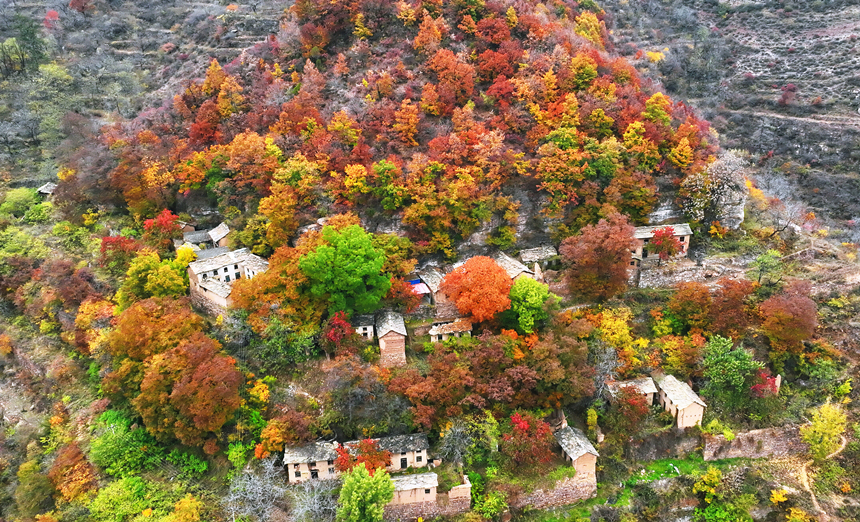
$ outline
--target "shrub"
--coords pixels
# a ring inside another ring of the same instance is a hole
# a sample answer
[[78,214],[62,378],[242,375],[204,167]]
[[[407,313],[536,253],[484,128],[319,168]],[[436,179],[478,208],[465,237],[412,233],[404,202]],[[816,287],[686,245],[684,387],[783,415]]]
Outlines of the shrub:
[[91,447],[90,454],[92,461],[110,475],[121,477],[136,475],[144,471],[151,470],[160,464],[163,458],[164,450],[151,435],[142,428],[131,429],[132,421],[120,412],[114,410],[110,410],[101,415],[99,422],[103,430],[101,435],[93,440]]

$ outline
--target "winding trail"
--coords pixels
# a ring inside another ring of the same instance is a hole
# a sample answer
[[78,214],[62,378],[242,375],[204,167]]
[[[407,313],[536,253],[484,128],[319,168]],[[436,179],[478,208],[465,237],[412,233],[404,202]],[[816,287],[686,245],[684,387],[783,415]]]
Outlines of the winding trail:
[[[808,468],[813,462],[813,460],[809,460],[801,467],[800,480],[804,488],[810,495],[812,502],[818,513],[818,518],[819,522],[830,522],[830,517],[821,507],[815,495],[810,486],[807,472]],[[833,458],[844,450],[847,445],[847,440],[845,436],[841,434],[841,443],[838,449],[825,457],[825,460]]]

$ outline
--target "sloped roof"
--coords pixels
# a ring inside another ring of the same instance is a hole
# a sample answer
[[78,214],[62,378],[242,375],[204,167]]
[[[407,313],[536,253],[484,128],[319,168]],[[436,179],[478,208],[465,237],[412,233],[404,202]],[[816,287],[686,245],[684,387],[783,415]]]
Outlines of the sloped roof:
[[197,257],[196,261],[199,261],[212,258],[224,254],[229,253],[230,249],[227,247],[221,247],[202,249],[196,248]]
[[369,314],[363,314],[359,315],[354,315],[351,319],[351,324],[353,327],[370,326],[374,326],[375,322],[374,316]]
[[58,184],[51,182],[47,182],[41,186],[37,189],[37,193],[48,195],[51,195],[56,188]]
[[522,263],[502,252],[498,252],[493,258],[506,272],[511,279],[515,278],[522,273],[533,274],[533,271]]
[[248,254],[244,260],[245,266],[254,270],[259,273],[267,271],[269,267],[269,262],[265,259],[261,257],[254,254]]
[[208,231],[192,231],[183,233],[183,241],[196,244],[210,242],[211,238]]
[[210,278],[200,283],[200,287],[223,298],[228,298],[232,290],[232,286],[230,284],[222,282],[215,278]]
[[445,275],[440,270],[435,267],[430,267],[423,270],[418,273],[419,277],[428,287],[434,294],[438,292],[442,281]]
[[653,379],[657,385],[671,401],[675,405],[680,409],[683,409],[694,403],[700,404],[702,407],[706,407],[706,403],[684,382],[680,381],[672,375],[668,375],[659,373],[652,374]]
[[285,448],[283,461],[285,465],[289,464],[306,463],[310,463],[333,460],[337,459],[336,447],[336,443],[332,442],[316,442],[314,443],[298,447]]
[[405,451],[425,450],[429,449],[429,442],[426,434],[419,433],[417,434],[401,435],[378,438],[378,444],[380,449],[391,452],[393,454],[398,454]]
[[391,311],[382,311],[376,317],[376,333],[378,337],[382,337],[392,331],[407,337],[407,332],[404,320],[402,315]]
[[438,486],[438,478],[436,473],[430,472],[428,473],[412,474],[395,476],[391,477],[395,491],[406,491],[418,489],[430,489]]
[[237,264],[243,261],[250,254],[246,247],[238,250],[231,251],[206,259],[196,261],[189,263],[189,269],[195,274],[211,271],[217,269],[233,264]]
[[634,230],[634,238],[639,239],[649,239],[653,237],[655,230],[667,227],[672,227],[674,230],[674,235],[679,236],[692,235],[692,231],[688,223],[681,224],[636,227]]
[[606,383],[610,393],[614,397],[621,388],[633,387],[638,393],[642,394],[657,393],[656,385],[651,377],[644,377],[640,378],[623,381],[611,381]]
[[558,443],[566,454],[574,460],[587,453],[599,456],[597,451],[581,430],[567,426],[556,431],[554,435]]
[[429,335],[433,336],[434,335],[449,334],[470,331],[472,330],[472,322],[465,318],[459,318],[454,321],[449,323],[434,324],[429,331]]
[[208,234],[212,241],[216,243],[225,237],[230,231],[229,227],[223,222],[216,227],[208,231]]
[[530,264],[552,258],[558,255],[556,249],[550,245],[545,245],[540,247],[521,250],[519,256],[521,261],[526,264]]
[[414,294],[421,295],[430,294],[431,291],[427,284],[422,282],[418,282],[420,283],[410,285],[412,290]]

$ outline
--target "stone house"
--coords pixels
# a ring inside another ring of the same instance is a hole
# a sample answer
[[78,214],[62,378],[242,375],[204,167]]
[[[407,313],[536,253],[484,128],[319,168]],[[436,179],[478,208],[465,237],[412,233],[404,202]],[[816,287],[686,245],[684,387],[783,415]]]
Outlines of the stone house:
[[661,406],[675,417],[677,427],[681,429],[701,424],[706,405],[704,401],[684,382],[680,381],[673,376],[655,372],[652,376],[659,390],[658,399]]
[[638,393],[645,396],[648,404],[652,406],[655,395],[658,391],[652,377],[643,377],[641,378],[623,381],[609,381],[605,382],[611,399],[615,397],[621,388],[632,388]]
[[409,468],[418,468],[427,466],[428,460],[429,441],[425,434],[413,434],[409,435],[401,435],[388,437],[384,437],[377,439],[378,443],[380,449],[390,452],[391,456],[391,462],[387,470],[392,472]]
[[50,198],[53,194],[53,193],[57,186],[57,184],[52,182],[48,182],[37,188],[37,193],[42,196],[46,198]]
[[434,323],[429,332],[431,342],[442,342],[454,337],[458,338],[464,336],[468,337],[471,336],[472,324],[467,318],[459,318],[451,322]]
[[534,279],[534,272],[521,262],[502,252],[498,252],[493,257],[497,264],[504,269],[508,276],[514,281],[522,277],[526,277]]
[[[267,261],[251,253],[245,248],[233,251],[221,251],[224,247],[210,249],[198,250],[198,260],[190,263],[188,267],[189,284],[192,300],[204,307],[208,304],[215,305],[216,309],[228,309],[232,303],[230,299],[232,283],[241,278],[252,278],[256,275],[265,271],[268,267]],[[214,252],[222,252],[213,256]]]
[[283,464],[289,483],[297,483],[312,479],[332,479],[339,476],[334,465],[337,455],[335,449],[338,443],[330,442],[316,442],[311,444],[293,448],[286,448],[284,452]]
[[425,284],[429,291],[430,303],[435,305],[437,302],[437,297],[439,294],[439,289],[444,278],[444,274],[437,268],[431,266],[418,272],[419,281]]
[[577,472],[575,478],[579,482],[584,482],[592,484],[596,490],[596,477],[595,470],[597,458],[599,455],[597,451],[582,431],[578,429],[568,426],[564,427],[554,432],[555,438],[562,450],[565,460],[570,462]]
[[375,337],[374,327],[375,321],[374,316],[369,314],[354,315],[351,320],[351,324],[355,330],[355,332],[370,341],[372,341]]
[[406,364],[405,349],[407,334],[404,320],[402,315],[391,311],[384,311],[377,314],[376,318],[375,327],[380,349],[380,365],[384,367],[402,366]]
[[558,252],[552,245],[545,245],[544,246],[521,250],[519,254],[520,261],[527,266],[533,266],[536,264],[543,269],[554,268],[558,263]]
[[438,478],[434,472],[396,476],[391,477],[394,484],[394,495],[392,500],[388,505],[395,505],[421,503],[428,502],[436,502],[437,498],[437,494]]
[[687,257],[689,245],[692,231],[688,223],[680,224],[636,227],[634,231],[634,237],[636,241],[635,249],[632,251],[633,259],[630,266],[638,266],[643,261],[649,258],[656,259],[654,255],[649,253],[646,247],[656,230],[671,226],[674,231],[674,236],[678,238],[681,244],[681,248],[676,257]]
[[[187,225],[183,226],[183,236],[182,240],[176,240],[173,244],[189,243],[200,246],[202,245],[203,249],[228,246],[228,241],[227,236],[230,231],[229,226],[222,222],[214,229],[196,231],[193,226]],[[190,227],[190,231],[185,229]]]

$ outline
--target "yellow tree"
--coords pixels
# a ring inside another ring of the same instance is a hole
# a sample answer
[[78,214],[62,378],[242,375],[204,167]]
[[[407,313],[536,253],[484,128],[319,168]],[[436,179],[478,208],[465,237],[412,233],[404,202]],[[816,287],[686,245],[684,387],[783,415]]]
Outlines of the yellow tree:
[[411,146],[417,146],[418,142],[414,139],[418,131],[417,127],[419,122],[419,110],[417,106],[412,104],[412,100],[404,99],[401,104],[400,110],[395,112],[395,122],[392,129],[399,134],[401,141]]

